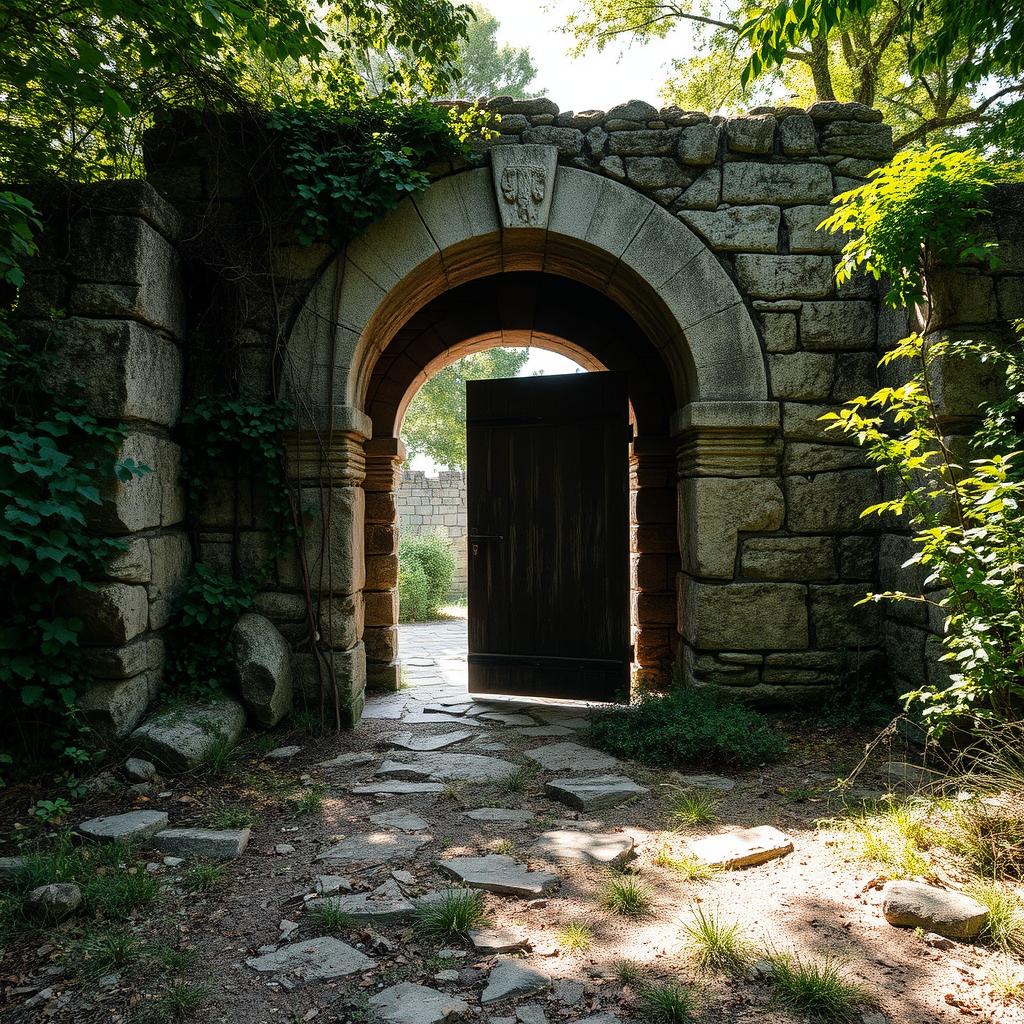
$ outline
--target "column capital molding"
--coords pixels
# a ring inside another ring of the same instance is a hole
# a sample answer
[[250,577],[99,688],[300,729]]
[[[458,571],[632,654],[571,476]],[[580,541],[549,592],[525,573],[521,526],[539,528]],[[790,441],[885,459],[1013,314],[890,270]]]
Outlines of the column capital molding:
[[397,490],[402,466],[407,458],[406,447],[398,437],[375,437],[366,441],[364,447],[365,471],[365,481],[364,486],[367,491],[384,492]]
[[676,443],[676,465],[678,477],[709,476],[742,477],[777,475],[781,445],[781,423],[779,402],[756,402],[724,401],[689,403],[674,414],[671,421],[671,433]]

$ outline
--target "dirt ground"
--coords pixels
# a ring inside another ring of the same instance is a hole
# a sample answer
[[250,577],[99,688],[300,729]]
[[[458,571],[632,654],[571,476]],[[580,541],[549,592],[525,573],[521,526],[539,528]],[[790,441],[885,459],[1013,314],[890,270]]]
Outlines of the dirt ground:
[[[386,755],[376,744],[399,728],[425,735],[452,731],[452,724],[411,724],[373,717],[348,734],[323,737],[281,729],[243,744],[237,758],[222,772],[164,779],[150,794],[131,795],[122,787],[77,802],[67,825],[96,815],[152,806],[169,811],[172,825],[215,825],[227,808],[246,807],[256,816],[249,848],[207,892],[191,890],[179,869],[159,866],[160,854],[142,849],[140,858],[152,863],[162,890],[157,901],[123,921],[143,942],[155,940],[199,953],[185,979],[207,990],[204,1003],[189,1020],[259,1024],[271,1021],[356,1022],[366,1020],[365,997],[403,979],[426,984],[467,1000],[477,1021],[511,1016],[510,1004],[482,1008],[478,999],[494,957],[480,957],[465,943],[424,939],[407,923],[351,927],[338,935],[377,961],[375,969],[336,981],[284,984],[243,964],[261,947],[279,943],[282,921],[300,925],[292,941],[319,934],[301,910],[318,874],[344,874],[358,890],[373,888],[403,869],[416,877],[402,888],[411,896],[448,885],[435,865],[445,857],[509,850],[532,866],[558,874],[562,884],[549,898],[535,902],[487,893],[489,922],[524,926],[534,947],[524,958],[556,981],[552,991],[523,1001],[542,1005],[549,1021],[578,1021],[607,1010],[624,1022],[645,1020],[635,989],[616,980],[616,964],[632,960],[649,979],[682,980],[700,990],[700,1020],[708,1022],[785,1022],[799,1019],[773,1005],[771,990],[762,980],[709,977],[695,970],[681,928],[696,904],[738,921],[753,944],[808,957],[839,957],[848,978],[863,985],[869,997],[858,1012],[866,1024],[924,1024],[962,1020],[1024,1022],[1020,1003],[1000,1001],[987,982],[1004,958],[980,945],[958,944],[951,950],[932,949],[914,931],[893,928],[882,918],[879,869],[860,858],[843,830],[814,824],[842,810],[828,787],[858,762],[872,730],[840,728],[793,717],[777,721],[791,743],[782,763],[743,771],[703,766],[737,781],[718,808],[719,821],[674,832],[665,813],[675,775],[624,762],[620,772],[651,788],[649,794],[618,807],[580,814],[544,796],[544,780],[565,772],[536,772],[524,792],[503,792],[490,785],[449,786],[441,795],[353,795],[349,786],[370,777]],[[98,980],[81,980],[71,950],[84,922],[75,918],[50,932],[22,936],[0,954],[0,1018],[6,1021],[104,1022],[146,1021],[169,982],[128,966]],[[654,889],[653,913],[634,922],[598,908],[597,895],[610,874],[607,867],[565,861],[545,862],[529,853],[536,835],[569,819],[600,820],[602,831],[625,831],[637,842],[633,870]],[[766,864],[692,881],[653,862],[659,847],[680,848],[687,836],[770,823],[793,837],[794,853]],[[430,840],[412,859],[359,867],[315,864],[318,850],[342,837],[375,830],[367,816],[401,806],[428,820]],[[522,762],[524,750],[561,740],[528,736],[492,722],[452,749]],[[2,802],[3,854],[14,853],[12,829],[36,795],[23,788],[6,792]],[[520,827],[474,821],[462,812],[480,806],[526,807],[538,817]],[[576,921],[590,926],[594,945],[584,952],[568,952],[559,945],[560,928]],[[317,766],[345,750],[373,752],[374,763],[341,771]],[[879,767],[893,752],[880,751],[856,783],[866,791],[886,788]],[[301,751],[285,764],[266,761],[263,752],[285,744],[301,744]],[[321,805],[301,814],[296,801],[311,790],[323,794]],[[459,981],[437,982],[433,976],[445,968],[458,970]],[[479,749],[495,742],[506,750]],[[585,732],[568,738],[587,742]]]

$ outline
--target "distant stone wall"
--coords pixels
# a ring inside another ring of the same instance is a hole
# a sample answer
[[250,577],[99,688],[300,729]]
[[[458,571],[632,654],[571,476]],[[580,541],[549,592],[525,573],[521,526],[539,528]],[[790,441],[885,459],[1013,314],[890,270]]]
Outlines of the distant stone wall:
[[442,470],[435,476],[429,476],[424,471],[407,469],[402,472],[396,501],[400,534],[421,536],[439,534],[447,538],[452,545],[456,563],[452,594],[464,594],[467,586],[467,500],[465,476],[461,470]]

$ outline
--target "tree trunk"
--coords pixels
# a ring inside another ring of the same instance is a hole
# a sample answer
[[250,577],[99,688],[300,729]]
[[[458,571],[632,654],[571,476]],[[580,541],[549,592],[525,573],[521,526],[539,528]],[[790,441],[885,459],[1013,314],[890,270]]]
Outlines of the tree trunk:
[[811,57],[809,62],[817,101],[834,101],[836,98],[829,68],[829,53],[827,37],[823,35],[811,39]]

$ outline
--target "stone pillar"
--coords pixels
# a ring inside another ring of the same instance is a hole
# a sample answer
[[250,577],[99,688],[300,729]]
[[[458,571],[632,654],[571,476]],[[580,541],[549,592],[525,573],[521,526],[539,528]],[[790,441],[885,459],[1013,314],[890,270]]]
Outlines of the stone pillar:
[[779,531],[785,522],[785,501],[779,478],[780,428],[778,404],[767,402],[704,402],[687,405],[673,417],[672,432],[677,445],[679,543],[682,565],[678,578],[678,628],[683,642],[683,677],[691,683],[715,683],[747,688],[751,697],[776,688],[766,686],[761,674],[771,651],[805,650],[809,647],[808,588],[802,583],[751,581],[740,573],[740,540],[748,535]]
[[368,418],[356,409],[335,407],[333,429],[293,431],[286,439],[286,453],[289,477],[296,487],[303,534],[297,550],[278,559],[278,583],[285,589],[310,600],[314,617],[314,651],[307,640],[292,657],[297,695],[312,709],[318,709],[323,698],[328,720],[334,716],[333,676],[342,726],[357,723],[365,700],[366,659],[363,641],[363,591],[365,572],[363,535],[365,462],[362,444],[371,431]]
[[631,446],[630,465],[631,616],[635,675],[638,681],[661,688],[670,680],[672,662],[677,652],[675,580],[680,568],[676,521],[675,453],[672,441],[666,437],[638,437]]
[[396,495],[400,484],[401,468],[406,458],[406,448],[398,438],[373,438],[365,443],[366,476],[364,485],[366,505],[365,543],[366,547],[366,580],[365,584],[367,675],[367,685],[374,690],[397,691],[400,681],[400,665],[398,659],[398,525]]

